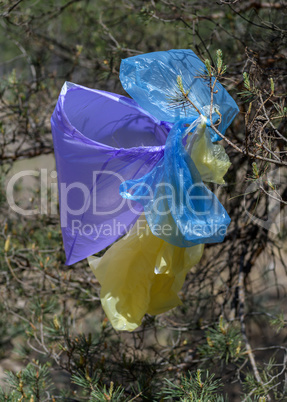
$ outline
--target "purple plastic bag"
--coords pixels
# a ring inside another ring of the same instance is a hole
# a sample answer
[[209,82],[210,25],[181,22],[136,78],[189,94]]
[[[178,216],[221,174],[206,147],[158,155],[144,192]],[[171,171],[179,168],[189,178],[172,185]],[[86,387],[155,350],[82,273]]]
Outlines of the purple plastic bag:
[[158,120],[145,111],[134,101],[128,98],[107,92],[90,89],[67,82],[63,87],[51,120],[58,177],[61,223],[64,245],[66,252],[66,264],[70,265],[87,257],[105,248],[128,231],[141,213],[143,208],[140,204],[130,200],[123,199],[119,193],[119,186],[124,181],[141,177],[153,169],[163,156],[165,143],[169,129],[169,125]]

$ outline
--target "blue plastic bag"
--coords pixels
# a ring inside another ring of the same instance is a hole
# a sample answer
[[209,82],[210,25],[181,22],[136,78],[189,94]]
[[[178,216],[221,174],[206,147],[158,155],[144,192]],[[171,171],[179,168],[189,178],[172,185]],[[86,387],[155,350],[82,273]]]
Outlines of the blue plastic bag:
[[[193,117],[196,119],[199,115],[195,108],[190,107],[186,109],[171,107],[170,100],[178,90],[177,81],[177,77],[181,75],[183,87],[189,91],[189,98],[202,114],[209,117],[209,108],[211,97],[209,82],[205,65],[191,50],[178,49],[176,50],[162,51],[139,55],[122,60],[120,71],[120,79],[123,86],[127,93],[144,109],[160,120],[174,123],[179,120]],[[235,102],[218,81],[215,86],[213,105],[217,105],[222,116],[222,120],[218,129],[223,135],[230,124],[239,110]],[[220,141],[221,137],[217,135],[214,131],[210,130],[211,137],[213,141]],[[218,115],[213,112],[213,119],[217,121]]]
[[120,194],[125,198],[137,201],[143,205],[146,218],[153,234],[169,243],[179,247],[190,247],[196,244],[221,242],[224,238],[230,219],[226,211],[215,195],[205,186],[195,165],[186,150],[183,141],[186,132],[185,121],[179,121],[174,125],[167,138],[165,149],[164,158],[160,160],[153,170],[140,179],[127,181],[120,186]]

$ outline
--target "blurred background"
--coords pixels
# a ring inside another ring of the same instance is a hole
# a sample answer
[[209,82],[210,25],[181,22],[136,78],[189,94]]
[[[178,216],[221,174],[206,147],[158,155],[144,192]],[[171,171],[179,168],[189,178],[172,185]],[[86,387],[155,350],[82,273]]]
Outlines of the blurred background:
[[[286,145],[287,89],[286,2],[282,0],[179,1],[119,0],[115,2],[104,0],[1,0],[0,5],[0,157],[1,165],[0,212],[0,400],[17,401],[82,401],[181,400],[222,401],[287,400],[286,291],[287,216]],[[85,261],[66,267],[58,212],[57,185],[50,120],[64,81],[126,95],[119,81],[120,60],[137,54],[173,49],[192,49],[204,62],[207,58],[215,67],[217,48],[222,50],[226,73],[220,80],[239,106],[240,112],[226,134],[231,143],[225,147],[233,165],[225,177],[226,185],[215,192],[233,220],[224,244],[208,246],[201,262],[189,273],[181,293],[182,306],[158,317],[146,316],[141,327],[133,333],[116,333],[106,319],[100,305],[99,295],[100,287]],[[7,200],[8,183],[14,189]]]

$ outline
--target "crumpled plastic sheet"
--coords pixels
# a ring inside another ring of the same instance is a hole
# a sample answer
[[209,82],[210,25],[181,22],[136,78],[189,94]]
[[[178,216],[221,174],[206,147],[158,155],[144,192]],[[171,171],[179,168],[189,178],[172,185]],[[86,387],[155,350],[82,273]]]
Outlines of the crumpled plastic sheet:
[[[177,76],[181,76],[184,89],[189,91],[189,98],[200,111],[204,115],[208,116],[207,111],[210,104],[211,96],[209,84],[210,80],[202,77],[207,75],[206,66],[196,55],[192,50],[180,49],[164,51],[150,53],[127,58],[122,61],[120,71],[120,79],[124,89],[140,106],[160,120],[174,123],[179,120],[192,117],[197,118],[199,113],[192,107],[184,109],[178,107],[173,109],[170,105],[170,99],[178,89],[177,84]],[[218,81],[215,85],[215,91],[213,101],[214,105],[218,105],[223,119],[217,128],[223,135],[238,111],[237,104]],[[221,137],[216,134],[213,130],[209,129],[212,141],[220,141]],[[214,112],[212,116],[214,120],[218,120],[218,115]]]
[[153,315],[160,314],[180,305],[181,301],[177,294],[183,285],[187,272],[200,260],[203,253],[204,245],[198,245],[188,248],[178,248],[160,239],[152,234],[143,215],[127,235],[112,246],[101,258],[91,257],[88,260],[91,268],[101,285],[101,302],[104,310],[113,327],[117,330],[123,330],[132,331],[140,325],[143,317],[146,313]]
[[141,177],[151,170],[164,155],[164,146],[170,126],[159,121],[141,108],[132,100],[126,97],[102,91],[94,90],[70,83],[66,83],[63,87],[51,120],[59,187],[59,199],[61,222],[64,245],[66,253],[66,264],[70,265],[87,257],[105,248],[127,232],[141,214],[142,206],[137,203],[129,203],[119,195],[119,185],[125,180]]
[[226,211],[215,195],[205,186],[195,165],[185,148],[183,138],[186,134],[185,120],[175,123],[167,138],[165,149],[164,158],[160,160],[153,170],[140,179],[128,181],[120,185],[120,193],[125,198],[140,202],[144,207],[145,216],[154,235],[178,247],[190,247],[196,244],[205,243],[214,243],[223,241],[230,219]]
[[189,135],[186,144],[186,149],[194,163],[200,175],[203,182],[212,182],[218,184],[225,184],[224,177],[228,170],[231,164],[228,156],[224,148],[221,144],[213,144],[210,137],[205,121],[204,121],[198,125],[193,135]]

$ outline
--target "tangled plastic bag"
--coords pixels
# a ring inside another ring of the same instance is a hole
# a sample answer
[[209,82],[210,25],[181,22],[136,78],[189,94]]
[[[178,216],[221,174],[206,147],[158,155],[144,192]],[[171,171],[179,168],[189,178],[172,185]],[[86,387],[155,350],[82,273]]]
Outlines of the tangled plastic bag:
[[141,177],[153,168],[163,156],[165,143],[169,127],[162,124],[133,101],[125,97],[101,91],[93,90],[67,82],[63,87],[51,120],[58,177],[61,224],[67,264],[72,264],[89,256],[105,248],[127,232],[142,212],[142,205],[134,203],[128,203],[119,195],[119,186],[124,180]]
[[231,164],[228,155],[227,155],[223,146],[219,144],[213,144],[206,126],[206,120],[203,120],[197,127],[196,131],[188,137],[186,148],[198,171],[203,182],[213,182],[219,184],[224,184],[225,182],[223,178]]
[[89,263],[94,273],[101,285],[101,302],[106,314],[115,329],[132,331],[139,326],[145,313],[154,315],[162,313],[182,303],[177,294],[181,289],[187,273],[193,266],[199,262],[203,252],[203,245],[186,248],[179,248],[169,244],[152,234],[143,216],[136,223],[130,233],[116,243],[101,258],[89,257]]
[[[174,123],[182,119],[191,119],[195,120],[199,115],[198,111],[204,116],[209,108],[211,98],[210,89],[210,81],[207,77],[207,71],[204,63],[190,50],[176,49],[174,50],[156,52],[139,55],[122,60],[120,71],[120,79],[123,87],[130,96],[144,109],[160,120]],[[238,108],[235,102],[221,84],[217,81],[215,85],[213,97],[213,104],[219,106],[221,115],[221,122],[217,128],[223,135],[238,112]],[[190,100],[198,110],[193,107],[175,107],[171,102],[178,90],[178,77],[181,77],[183,87],[189,91],[188,96]],[[212,130],[207,128],[211,135],[212,141],[220,141],[222,138]],[[218,115],[214,110],[212,116],[214,120],[218,120]],[[216,78],[212,77],[212,84]]]
[[[209,181],[221,183],[229,164],[221,146],[212,143],[221,139],[210,126],[217,121],[219,115],[214,107],[209,114],[211,94],[210,82],[214,84],[214,77],[206,80],[207,72],[205,66],[191,50],[172,50],[141,55],[125,59],[121,64],[120,77],[123,87],[134,99],[107,92],[90,89],[67,82],[63,87],[51,120],[58,177],[61,223],[67,264],[72,264],[105,248],[127,232],[128,235],[114,244],[101,259],[90,257],[89,262],[102,287],[101,298],[103,306],[113,326],[117,329],[133,330],[139,325],[144,313],[159,314],[179,304],[178,292],[182,285],[187,271],[201,259],[203,244],[223,241],[230,219],[226,211],[214,194],[203,183]],[[213,97],[214,104],[220,111],[220,120],[217,128],[223,135],[238,111],[237,105],[220,83],[216,82]],[[146,230],[131,229],[144,210],[148,225]],[[185,99],[179,108],[176,102],[180,83],[185,89]]]
[[146,218],[153,234],[178,247],[190,247],[196,244],[205,243],[213,243],[223,241],[230,219],[226,211],[215,195],[203,184],[202,179],[194,163],[185,149],[183,141],[186,131],[185,123],[180,121],[174,125],[167,138],[164,157],[151,172],[142,178],[125,182],[120,187],[121,195],[125,198],[140,202],[144,207]]

